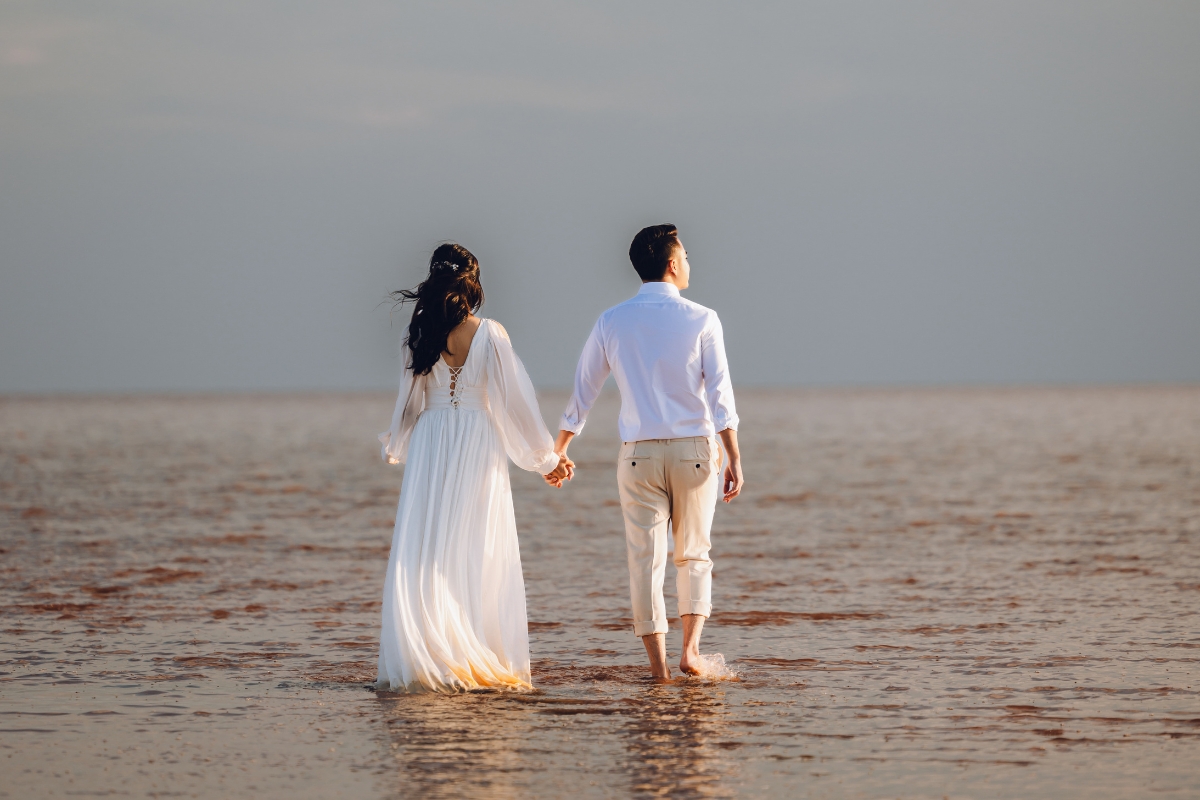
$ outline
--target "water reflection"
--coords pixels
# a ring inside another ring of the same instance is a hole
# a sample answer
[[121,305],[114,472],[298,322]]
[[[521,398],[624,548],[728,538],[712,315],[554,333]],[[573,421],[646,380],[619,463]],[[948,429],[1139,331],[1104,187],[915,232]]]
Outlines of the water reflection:
[[734,770],[734,764],[726,755],[727,750],[738,747],[729,728],[729,714],[719,689],[710,685],[653,686],[625,700],[628,709],[623,730],[627,752],[626,766],[631,778],[631,791],[635,796],[654,797],[730,797],[734,795],[728,779]]
[[615,494],[616,407],[594,412],[597,427],[578,443],[581,470],[568,492],[547,492],[539,476],[512,471],[521,535],[538,695],[376,698],[360,688],[374,677],[380,594],[400,480],[363,443],[395,398],[0,399],[1,584],[0,741],[22,758],[0,759],[0,784],[14,797],[61,795],[86,784],[96,791],[145,793],[165,768],[181,794],[224,796],[229,774],[264,796],[647,797],[942,796],[949,785],[966,794],[1059,797],[1195,796],[1200,776],[1200,697],[1196,680],[1200,553],[1195,497],[1200,496],[1200,389],[1079,391],[768,393],[740,396],[755,489],[718,516],[720,604],[704,640],[739,664],[741,681],[654,688],[627,624],[624,539]]
[[442,696],[379,694],[378,698],[395,767],[385,769],[384,785],[402,796],[437,797],[462,797],[477,793],[481,796],[504,798],[522,796],[525,782],[520,776],[534,761],[553,755],[538,747],[530,735],[535,710],[527,704],[516,702],[494,693]]
[[728,751],[740,746],[720,687],[711,685],[637,686],[599,684],[582,696],[575,692],[477,693],[449,696],[379,694],[377,700],[390,758],[382,780],[387,792],[425,797],[460,797],[474,794],[495,797],[631,794],[640,797],[722,798],[736,795],[730,779],[738,770]]

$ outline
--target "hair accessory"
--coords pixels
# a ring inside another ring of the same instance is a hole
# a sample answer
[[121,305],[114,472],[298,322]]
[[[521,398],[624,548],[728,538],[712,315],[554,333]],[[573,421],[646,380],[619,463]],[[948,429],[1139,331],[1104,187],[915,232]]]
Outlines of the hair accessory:
[[457,272],[461,269],[460,265],[447,261],[441,261],[439,262],[435,262],[432,266],[434,271],[444,271],[448,270],[453,272]]

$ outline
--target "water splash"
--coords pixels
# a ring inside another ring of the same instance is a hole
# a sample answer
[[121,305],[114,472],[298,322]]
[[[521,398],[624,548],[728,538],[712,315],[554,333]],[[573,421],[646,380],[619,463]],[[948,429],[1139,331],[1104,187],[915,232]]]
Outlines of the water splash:
[[697,677],[713,680],[736,680],[740,679],[740,673],[726,662],[723,654],[701,654],[699,658],[698,673]]

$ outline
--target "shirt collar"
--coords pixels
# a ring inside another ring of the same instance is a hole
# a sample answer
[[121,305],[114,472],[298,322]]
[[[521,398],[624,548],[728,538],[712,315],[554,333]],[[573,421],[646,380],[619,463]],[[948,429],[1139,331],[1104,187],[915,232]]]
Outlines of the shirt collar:
[[643,283],[638,292],[638,296],[647,295],[653,295],[679,297],[680,293],[678,287],[671,283],[663,281],[649,282]]

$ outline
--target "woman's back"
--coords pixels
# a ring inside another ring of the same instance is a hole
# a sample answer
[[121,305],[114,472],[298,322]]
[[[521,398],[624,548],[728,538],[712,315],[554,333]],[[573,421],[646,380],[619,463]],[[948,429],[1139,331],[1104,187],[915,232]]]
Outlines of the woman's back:
[[441,356],[449,366],[455,368],[462,367],[465,363],[474,338],[483,320],[472,313],[448,334],[446,347]]

